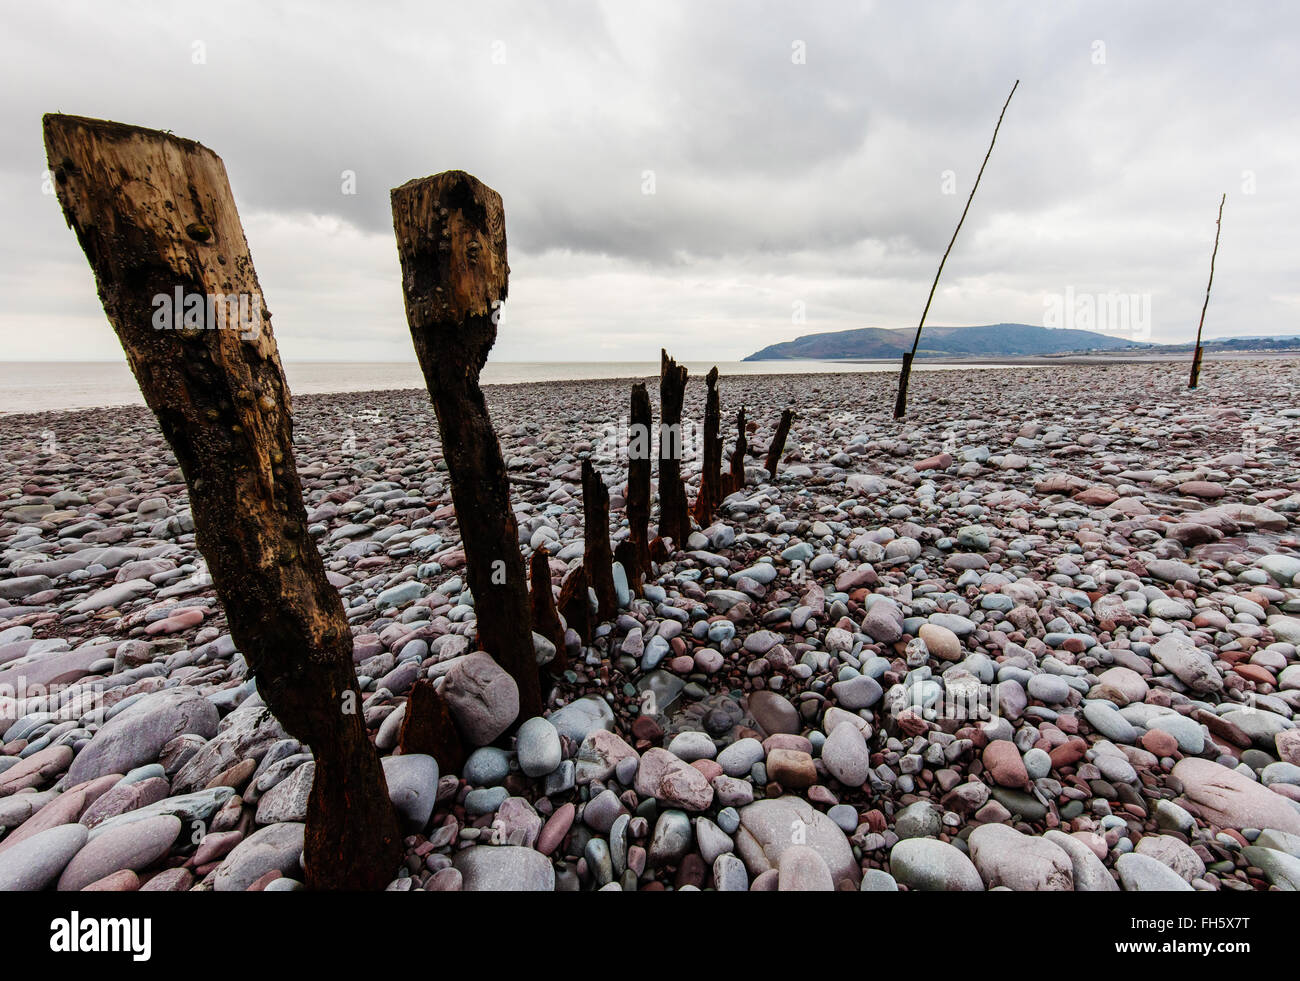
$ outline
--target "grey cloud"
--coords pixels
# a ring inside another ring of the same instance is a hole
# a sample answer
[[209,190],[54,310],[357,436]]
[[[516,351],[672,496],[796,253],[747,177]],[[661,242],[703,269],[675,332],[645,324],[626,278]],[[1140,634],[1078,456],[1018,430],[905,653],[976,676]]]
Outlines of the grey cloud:
[[[410,178],[457,166],[473,172],[503,193],[510,236],[513,310],[546,326],[501,342],[515,357],[544,359],[617,323],[608,358],[658,353],[652,338],[692,319],[702,278],[746,287],[708,292],[709,343],[731,357],[807,330],[906,325],[916,317],[1013,78],[1022,80],[936,303],[942,323],[1037,318],[1044,293],[1065,288],[1151,292],[1158,338],[1177,339],[1200,300],[1218,193],[1229,192],[1212,333],[1299,330],[1288,230],[1300,220],[1292,98],[1300,78],[1292,54],[1300,13],[1286,8],[1161,1],[1148,3],[1029,4],[545,3],[346,5],[223,3],[149,9],[82,3],[9,11],[0,56],[7,97],[0,109],[0,175],[11,217],[0,231],[0,282],[10,323],[96,321],[84,265],[52,199],[40,194],[40,113],[55,110],[116,118],[196,137],[223,155],[246,225],[277,231],[253,247],[289,355],[360,356],[368,339],[404,351],[387,190]],[[779,296],[802,297],[826,316],[795,329]],[[560,295],[559,285],[601,297],[600,317]],[[370,309],[377,322],[369,334],[348,325]],[[341,193],[342,172],[356,172],[356,195]],[[318,218],[345,226],[323,243]],[[956,194],[941,194],[941,174],[955,172]],[[806,42],[806,64],[791,63],[793,42]],[[206,45],[207,64],[192,64],[193,42]],[[644,171],[654,171],[656,194],[642,194]],[[1092,63],[1095,41],[1105,43],[1106,64]],[[599,279],[613,269],[620,288]]]

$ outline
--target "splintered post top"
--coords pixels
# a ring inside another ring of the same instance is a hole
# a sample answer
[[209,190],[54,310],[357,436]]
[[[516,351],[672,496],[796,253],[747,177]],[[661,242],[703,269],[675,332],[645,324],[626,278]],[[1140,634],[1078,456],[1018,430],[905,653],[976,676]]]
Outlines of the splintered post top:
[[49,166],[68,222],[87,251],[110,301],[118,301],[117,288],[138,278],[139,270],[130,267],[141,262],[153,267],[161,257],[172,279],[210,293],[254,292],[257,288],[246,239],[232,200],[225,166],[218,154],[196,142],[161,131],[104,120],[48,113],[42,121]]
[[490,317],[507,297],[509,273],[503,203],[498,193],[465,171],[454,170],[410,181],[391,191],[393,219],[403,277],[403,285],[408,317],[413,328],[436,329],[444,325],[460,327],[473,318]]

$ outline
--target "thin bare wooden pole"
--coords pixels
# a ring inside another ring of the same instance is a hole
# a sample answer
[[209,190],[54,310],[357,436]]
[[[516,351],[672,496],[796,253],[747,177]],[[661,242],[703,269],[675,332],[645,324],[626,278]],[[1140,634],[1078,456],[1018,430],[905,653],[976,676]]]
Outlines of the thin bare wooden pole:
[[1020,81],[1016,80],[999,116],[991,142],[950,242],[942,257],[921,316],[910,353],[904,353],[894,412],[894,418],[900,418],[905,414],[910,371],[918,349],[923,326],[946,261],[954,245],[968,211],[993,148],[1006,109]]
[[[290,395],[257,278],[222,160],[208,147],[169,134],[108,121],[53,114],[44,117],[45,144],[59,202],[95,274],[101,300],[137,382],[182,470],[194,519],[197,547],[205,558],[236,645],[252,669],[261,696],[288,733],[311,747],[317,765],[307,808],[304,852],[306,884],[313,889],[380,889],[392,879],[402,858],[402,841],[380,762],[367,733],[353,660],[352,637],[339,595],[326,578],[323,562],[309,531],[294,454]],[[164,316],[174,297],[184,297],[185,317],[175,306]],[[189,313],[202,304],[205,322],[191,322]],[[241,312],[231,321],[230,298]]]
[[1202,343],[1202,333],[1212,285],[1215,263],[1219,241],[1223,209],[1226,201],[1226,192],[1222,195],[1216,224],[1216,233],[1210,268],[1209,279],[1198,328],[1195,348],[1189,383],[1189,389],[1193,390],[1198,387],[1203,354]]

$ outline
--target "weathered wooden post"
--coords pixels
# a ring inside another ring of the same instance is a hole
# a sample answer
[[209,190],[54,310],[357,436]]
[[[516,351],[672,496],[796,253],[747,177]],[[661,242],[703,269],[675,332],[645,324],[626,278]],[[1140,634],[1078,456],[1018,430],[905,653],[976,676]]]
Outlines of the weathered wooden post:
[[765,465],[771,479],[775,479],[779,462],[785,446],[794,416],[794,411],[788,407],[783,412],[766,457]]
[[534,551],[530,563],[530,574],[531,584],[530,595],[531,629],[549,640],[556,646],[556,658],[551,667],[552,673],[563,670],[567,662],[564,645],[564,633],[559,620],[551,584],[548,550],[543,546]]
[[531,634],[527,585],[505,466],[479,382],[479,374],[496,339],[500,308],[508,289],[507,245],[502,200],[497,193],[464,171],[450,171],[411,181],[391,191],[392,214],[402,270],[405,307],[414,345],[438,419],[457,519],[466,555],[467,576],[475,601],[479,645],[501,664],[519,686],[520,720],[542,714],[540,683]]
[[1222,196],[1216,224],[1216,237],[1211,261],[1209,279],[1207,283],[1207,289],[1198,329],[1188,389],[1193,390],[1198,387],[1202,361],[1203,350],[1201,344],[1203,327],[1212,285],[1215,263],[1219,241],[1223,209],[1226,198],[1226,193]]
[[718,370],[715,365],[706,376],[707,393],[703,434],[702,469],[699,487],[694,510],[695,521],[703,527],[708,524],[721,498],[721,472],[722,440],[719,434],[721,424],[719,394],[717,390]]
[[466,759],[465,748],[446,701],[428,680],[421,679],[416,681],[409,693],[398,741],[401,755],[424,754],[433,756],[438,762],[440,773],[459,773]]
[[658,528],[658,536],[671,538],[675,549],[680,550],[685,547],[685,541],[690,529],[685,489],[680,476],[684,442],[681,424],[682,408],[688,373],[686,366],[680,366],[661,349],[661,375],[660,380],[661,410],[659,464],[659,483],[660,517]]
[[613,559],[609,535],[609,494],[602,478],[589,459],[583,459],[582,472],[585,547],[583,564],[596,595],[600,621],[610,621],[617,615],[618,605],[612,572]]
[[743,489],[745,481],[745,458],[748,450],[746,428],[745,409],[743,405],[737,414],[737,432],[736,443],[730,461],[730,481],[728,485],[728,493],[734,493]]
[[629,541],[635,557],[635,567],[626,569],[630,583],[639,595],[641,580],[650,570],[650,561],[648,525],[650,510],[651,459],[652,455],[652,426],[650,402],[644,383],[637,383],[632,386],[628,438],[628,479],[627,512],[629,524]]
[[381,766],[364,724],[346,616],[308,531],[293,446],[290,400],[269,318],[222,161],[208,147],[160,132],[81,116],[45,115],[43,135],[60,205],[94,272],[101,300],[144,396],[179,464],[187,484],[199,551],[204,555],[234,640],[257,678],[259,693],[287,731],[311,747],[317,764],[306,820],[305,865],[307,885],[316,889],[379,889],[391,881],[401,860],[402,842]]

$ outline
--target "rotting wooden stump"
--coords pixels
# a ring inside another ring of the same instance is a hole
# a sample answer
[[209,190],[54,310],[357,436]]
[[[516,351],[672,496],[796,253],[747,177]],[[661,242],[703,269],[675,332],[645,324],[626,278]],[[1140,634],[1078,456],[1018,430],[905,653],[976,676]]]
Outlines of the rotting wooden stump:
[[584,566],[579,563],[566,574],[562,582],[558,603],[559,610],[568,626],[576,632],[584,645],[591,642],[593,625],[591,618],[588,575]]
[[425,754],[435,757],[441,774],[459,774],[466,760],[465,749],[446,702],[430,682],[420,678],[412,687],[406,706],[398,742],[401,755]]
[[717,388],[718,370],[715,365],[706,376],[707,391],[703,437],[702,470],[694,511],[695,520],[702,527],[708,525],[717,506],[723,497],[721,465],[722,461],[722,451],[720,399]]
[[402,856],[402,842],[379,759],[366,732],[352,656],[352,639],[339,595],[327,581],[321,557],[310,537],[294,458],[290,398],[262,295],[222,161],[208,147],[160,132],[81,116],[44,116],[45,143],[59,201],[93,269],[102,303],[142,392],[181,468],[188,489],[198,549],[205,558],[236,645],[247,661],[269,708],[290,734],[311,747],[317,766],[306,815],[305,882],[313,889],[381,889],[392,879]]
[[650,572],[649,536],[648,529],[651,490],[652,422],[649,396],[643,382],[632,385],[628,437],[628,491],[626,501],[629,529],[627,541],[631,544],[635,560],[634,567],[625,566],[630,584],[639,596],[643,577]]
[[507,247],[502,200],[495,191],[463,171],[450,171],[411,181],[391,191],[392,213],[402,271],[405,306],[413,342],[437,416],[457,520],[465,552],[467,578],[475,600],[479,646],[494,657],[518,684],[521,721],[542,714],[540,686],[531,634],[527,583],[505,465],[479,382],[479,374],[496,339],[499,311],[508,291]]
[[609,535],[609,494],[602,478],[589,459],[583,459],[582,476],[585,546],[583,564],[597,598],[598,616],[601,621],[611,621],[617,616],[618,604],[612,573],[613,559]]
[[896,394],[896,399],[893,411],[893,417],[898,420],[905,415],[906,410],[912,365],[915,357],[912,352],[904,352],[902,356],[902,364]]
[[681,425],[682,409],[688,372],[684,365],[679,365],[661,349],[661,368],[660,385],[661,407],[659,462],[659,489],[660,512],[658,536],[671,538],[675,550],[683,549],[690,527],[685,488],[681,478],[681,466],[683,454],[683,435]]
[[769,448],[765,465],[771,479],[775,479],[779,462],[782,454],[794,416],[793,409],[787,408],[783,412],[775,434]]
[[745,459],[748,449],[746,429],[745,409],[743,405],[737,414],[737,434],[735,448],[730,459],[730,478],[727,491],[728,495],[743,489],[745,484]]
[[534,551],[530,561],[530,575],[531,583],[530,594],[531,629],[553,643],[556,649],[556,655],[550,666],[551,673],[558,674],[568,666],[564,643],[564,633],[557,612],[551,582],[548,550],[543,546]]

